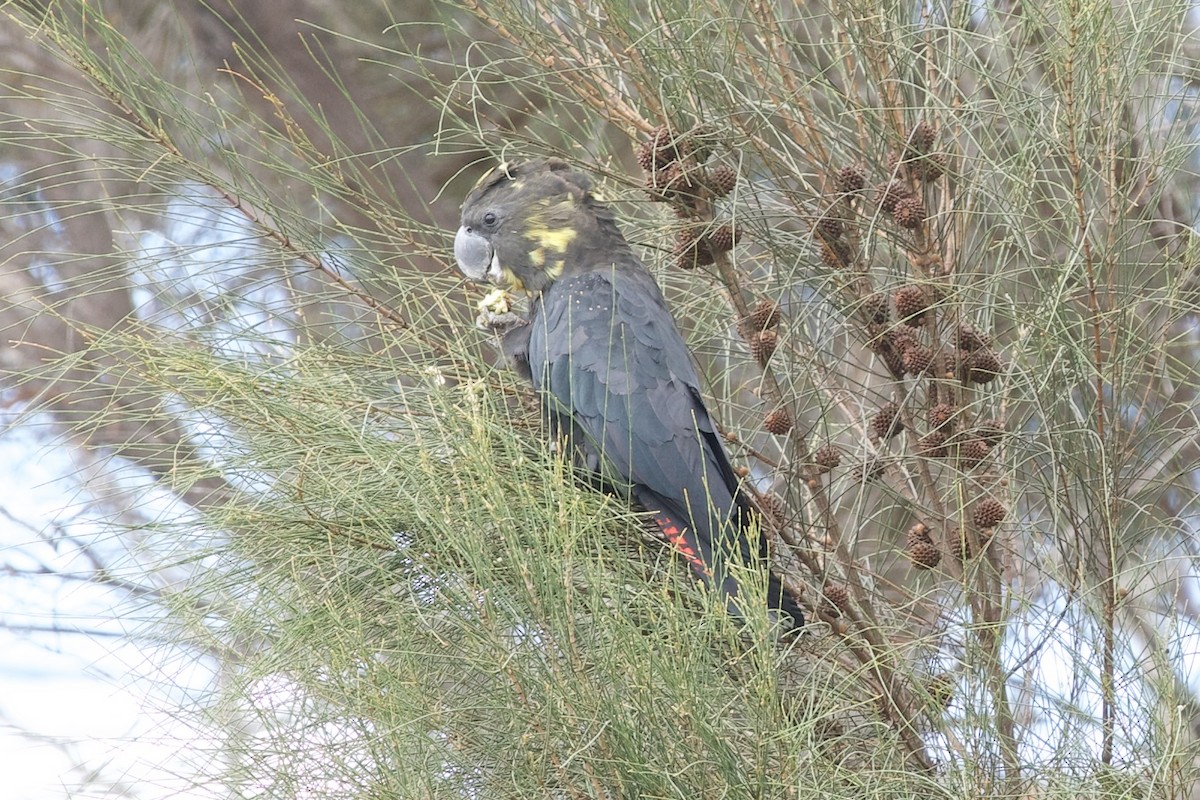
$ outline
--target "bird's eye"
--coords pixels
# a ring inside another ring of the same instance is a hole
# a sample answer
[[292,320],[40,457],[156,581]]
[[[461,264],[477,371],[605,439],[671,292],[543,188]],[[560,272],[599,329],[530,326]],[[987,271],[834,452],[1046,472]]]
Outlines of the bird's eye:
[[483,215],[483,220],[486,225],[491,226],[495,224],[497,220],[497,215],[493,212],[488,212]]

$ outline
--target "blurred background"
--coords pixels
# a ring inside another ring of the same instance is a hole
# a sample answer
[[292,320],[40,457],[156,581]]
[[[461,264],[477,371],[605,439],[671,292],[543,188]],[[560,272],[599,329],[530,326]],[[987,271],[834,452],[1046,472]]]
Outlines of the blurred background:
[[[1187,4],[967,3],[419,2],[8,1],[0,5],[0,752],[6,798],[311,797],[1193,797],[1200,735],[1200,584],[1197,573],[1198,381],[1195,13]],[[587,490],[543,444],[534,400],[472,323],[482,289],[464,284],[448,258],[462,196],[497,159],[561,155],[591,172],[668,296],[699,363],[732,454],[770,515],[782,563],[811,617],[804,635],[780,642],[761,625],[744,632],[714,613],[618,500]],[[725,196],[644,156],[663,131],[690,144],[673,164],[736,176]],[[738,229],[737,248],[694,259],[725,223]],[[938,404],[953,409],[956,438],[936,440]],[[905,336],[930,348],[925,367],[905,366]],[[966,351],[995,349],[994,369],[963,367]],[[875,420],[891,403],[907,431],[894,437]],[[927,322],[906,324],[905,291],[918,293]],[[889,192],[913,201],[913,220],[886,208]],[[780,314],[770,326],[746,327],[763,302]],[[979,519],[986,499],[1000,503],[1002,523]],[[963,329],[982,330],[988,347],[964,346]]]

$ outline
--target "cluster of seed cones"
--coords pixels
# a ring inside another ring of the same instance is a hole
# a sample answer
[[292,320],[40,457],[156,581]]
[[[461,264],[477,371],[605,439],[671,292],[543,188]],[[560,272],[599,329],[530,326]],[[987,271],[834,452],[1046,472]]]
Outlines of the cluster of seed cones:
[[921,196],[912,190],[911,186],[936,182],[945,172],[946,159],[943,155],[933,152],[937,132],[929,122],[922,120],[912,130],[902,150],[891,155],[889,159],[889,178],[875,187],[874,195],[880,211],[892,217],[899,227],[909,229],[916,229],[923,225],[927,217],[927,211]]
[[933,541],[928,527],[923,523],[916,523],[907,531],[906,544],[907,552],[915,567],[919,569],[933,569],[939,565],[941,558],[941,551]]
[[[952,280],[937,268],[937,230],[925,228],[928,216],[925,200],[946,170],[946,158],[935,150],[937,131],[925,120],[913,126],[902,146],[890,156],[886,178],[872,187],[862,168],[846,166],[829,175],[837,194],[812,227],[824,264],[837,269],[855,267],[856,276],[846,285],[857,307],[855,319],[866,333],[866,344],[896,381],[911,379],[920,382],[904,393],[905,409],[886,401],[869,417],[867,431],[876,447],[854,469],[855,480],[878,479],[896,458],[878,449],[907,430],[909,452],[921,457],[945,459],[966,474],[986,464],[1005,434],[1001,422],[977,419],[971,412],[970,392],[995,382],[1006,370],[991,336],[985,330],[949,319]],[[946,556],[962,561],[983,552],[1007,510],[995,497],[988,496],[969,507],[960,527],[935,535],[923,522],[909,529],[904,549],[918,569],[935,569]],[[878,218],[890,218],[900,230],[921,230],[923,235],[893,239],[910,250],[918,280],[886,292],[875,290],[870,269],[858,262],[856,224],[875,224]],[[988,474],[982,470],[972,481],[985,482]],[[829,601],[837,606],[837,590]]]
[[674,134],[667,126],[660,126],[638,148],[637,159],[646,175],[646,189],[651,201],[667,203],[679,218],[690,221],[678,231],[674,252],[678,269],[692,269],[714,263],[716,255],[730,250],[738,243],[739,231],[730,223],[712,224],[704,218],[711,210],[711,201],[729,195],[736,186],[738,175],[733,167],[725,163],[708,164],[711,154],[703,133]]
[[[957,381],[961,384],[989,384],[1004,370],[1000,358],[993,348],[990,337],[965,324],[955,330],[954,343],[928,343],[909,327],[901,326],[875,334],[869,343],[897,380],[907,376],[930,379],[928,394],[931,403],[926,410],[927,428],[917,441],[916,451],[922,456],[938,458],[954,458],[965,471],[981,464],[1003,436],[1003,427],[997,422],[988,420],[966,425],[964,415],[949,402],[935,402],[938,395],[936,381]],[[903,423],[897,421],[898,409],[890,402],[879,409],[871,423],[873,438],[883,441],[903,431]],[[913,320],[921,316],[910,311],[905,320]],[[953,397],[953,392],[945,391],[946,398]],[[902,298],[898,296],[898,307],[903,305]]]
[[[954,330],[950,341],[942,343],[937,340],[936,332],[927,326],[928,314],[932,307],[925,290],[921,286],[911,285],[901,288],[895,295],[897,311],[903,326],[890,326],[886,313],[867,323],[868,345],[877,353],[898,380],[905,376],[938,378],[976,384],[989,384],[1003,372],[1003,364],[990,336],[968,324],[959,325]],[[923,327],[930,331],[925,338],[920,335]]]
[[[738,330],[747,342],[750,351],[756,362],[765,367],[777,349],[779,340],[778,328],[781,317],[779,305],[772,300],[763,299],[758,302],[749,315],[738,323]],[[763,429],[774,435],[785,436],[791,431],[793,424],[791,416],[787,409],[781,406],[768,411],[763,419]]]
[[849,225],[845,212],[845,204],[862,195],[865,185],[865,175],[856,167],[844,167],[835,174],[834,181],[841,194],[822,214],[814,226],[814,238],[817,243],[823,263],[832,268],[841,269],[851,266],[854,259],[854,251],[848,237]]
[[[908,529],[905,540],[905,550],[914,567],[920,570],[932,570],[939,566],[945,554],[962,564],[983,553],[993,540],[996,528],[1006,516],[1006,509],[1000,501],[990,496],[979,500],[970,508],[970,520],[974,537],[969,536],[962,528],[956,528],[946,531],[941,546],[935,541],[933,531],[924,522],[917,522]],[[822,595],[834,614],[850,610],[850,594],[846,584],[830,581],[823,586]]]
[[945,155],[935,152],[937,132],[931,123],[922,119],[913,127],[901,151],[892,153],[889,159],[889,164],[892,174],[923,183],[931,183],[936,181],[945,173],[947,161]]
[[780,310],[778,304],[768,298],[758,301],[748,317],[740,322],[738,326],[739,331],[748,344],[751,353],[759,364],[765,366],[769,361],[777,348],[779,339],[778,328],[780,320]]
[[[951,275],[925,266],[922,257],[936,258],[938,230],[928,223],[927,199],[933,205],[948,161],[936,149],[937,130],[926,121],[919,121],[889,160],[887,171],[870,181],[863,169],[847,165],[830,176],[835,191],[823,197],[824,209],[813,222],[813,236],[825,265],[838,269],[856,268],[847,280],[868,345],[896,380],[914,379],[913,391],[905,392],[904,408],[890,401],[873,412],[867,427],[875,446],[866,461],[852,464],[856,480],[879,478],[899,456],[878,447],[903,434],[911,455],[948,460],[965,474],[985,464],[1005,434],[1001,423],[974,419],[966,394],[995,381],[1005,368],[989,333],[948,318]],[[711,157],[713,137],[699,128],[680,135],[665,125],[654,130],[639,146],[636,157],[646,176],[646,190],[651,200],[668,205],[681,221],[673,251],[678,269],[705,267],[736,245],[739,233],[732,223],[713,218],[716,202],[735,190],[739,176],[734,168]],[[985,493],[958,519],[914,524],[907,532],[904,548],[916,569],[936,570],[946,558],[962,562],[984,553],[1007,510],[1002,502]],[[916,280],[888,291],[876,290],[860,249],[868,227],[881,227],[903,248],[911,251]],[[757,364],[768,368],[780,344],[780,308],[774,301],[761,300],[737,326]],[[842,467],[845,457],[829,442],[808,453],[801,475],[811,488],[817,490],[821,477]],[[775,436],[790,436],[795,422],[787,406],[771,407],[762,419],[763,430]],[[821,600],[834,615],[851,611],[851,594],[844,584],[826,582]],[[787,516],[786,504],[775,494],[758,499],[764,516],[781,524]],[[981,484],[990,473],[982,470],[969,480]]]
[[[938,283],[912,284],[899,287],[890,298],[885,294],[876,293],[862,300],[858,316],[867,334],[867,344],[897,381],[909,377],[926,382],[925,429],[912,432],[916,453],[925,457],[953,459],[962,471],[970,471],[984,462],[1003,436],[1003,427],[996,421],[967,422],[967,416],[953,405],[961,387],[990,384],[1005,371],[990,335],[966,323],[949,327],[937,325],[937,308],[946,295]],[[869,423],[872,439],[884,442],[905,430],[894,402],[882,405]],[[894,303],[895,321],[890,315]],[[920,400],[919,392],[909,395]]]
[[890,155],[886,178],[868,190],[866,173],[857,166],[843,166],[832,176],[838,195],[814,224],[814,236],[823,264],[838,270],[852,266],[855,256],[849,237],[848,208],[861,206],[862,201],[869,197],[879,213],[892,219],[901,229],[914,230],[921,228],[928,218],[928,212],[919,189],[922,185],[936,182],[946,172],[946,155],[935,152],[937,131],[929,122],[922,120],[911,130],[903,147]]
[[[963,528],[955,527],[945,532],[944,539],[944,552],[959,562],[964,563],[983,552],[992,541],[996,528],[1007,515],[1004,505],[994,497],[986,497],[977,501],[970,510],[970,520],[974,534],[974,541]],[[940,564],[943,551],[935,542],[931,531],[925,523],[918,522],[908,529],[905,545],[908,556],[917,569],[934,569]]]

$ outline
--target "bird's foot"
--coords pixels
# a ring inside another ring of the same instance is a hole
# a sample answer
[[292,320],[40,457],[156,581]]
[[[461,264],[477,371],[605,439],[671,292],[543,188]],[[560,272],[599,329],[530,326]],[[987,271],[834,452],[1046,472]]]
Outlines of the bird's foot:
[[527,325],[528,321],[510,311],[497,314],[497,313],[483,309],[476,318],[476,326],[481,330],[491,332],[501,337],[517,327]]
[[512,310],[511,296],[502,289],[495,289],[482,299],[478,305],[479,312],[476,318],[476,325],[479,329],[490,332],[502,337],[515,328],[527,324],[527,321]]

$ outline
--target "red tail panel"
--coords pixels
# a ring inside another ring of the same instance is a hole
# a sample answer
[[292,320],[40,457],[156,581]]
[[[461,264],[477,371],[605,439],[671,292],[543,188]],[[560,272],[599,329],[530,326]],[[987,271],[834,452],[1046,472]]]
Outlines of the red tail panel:
[[688,529],[679,527],[670,517],[660,514],[654,518],[668,540],[684,557],[696,573],[707,578],[712,578],[711,569],[697,550],[693,543]]

